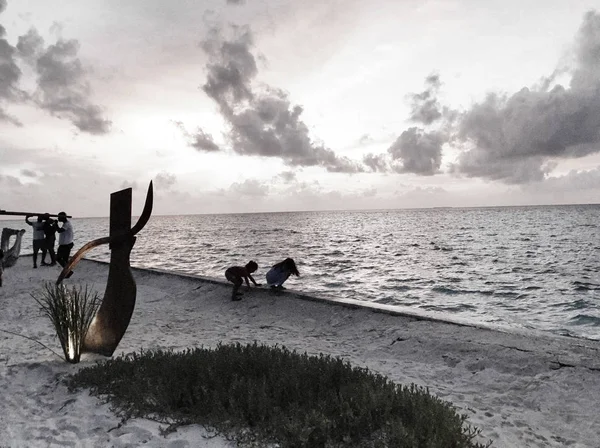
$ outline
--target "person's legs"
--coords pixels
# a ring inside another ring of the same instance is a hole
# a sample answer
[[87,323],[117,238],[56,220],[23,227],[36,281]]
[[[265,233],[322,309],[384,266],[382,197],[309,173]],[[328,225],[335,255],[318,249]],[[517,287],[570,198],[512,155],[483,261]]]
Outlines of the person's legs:
[[46,240],[46,248],[50,256],[50,261],[51,259],[50,265],[52,266],[56,264],[56,254],[54,248],[55,243],[55,239],[50,239],[52,240]]
[[42,248],[42,244],[43,240],[33,240],[33,268],[37,268],[37,262],[38,254],[41,248]]
[[42,240],[41,243],[41,253],[42,251],[41,260],[41,265],[47,265],[49,264],[45,261],[47,252],[47,245],[45,240]]
[[234,274],[228,270],[225,273],[225,278],[226,276],[227,280],[233,283],[232,298],[233,301],[241,300],[241,297],[238,297],[242,295],[243,294],[238,292],[238,291],[243,282],[242,278]]
[[[60,265],[64,268],[68,262],[70,257],[70,253],[74,243],[72,243],[65,245],[59,245],[57,253],[57,260]],[[65,275],[65,278],[70,278],[74,272],[72,270]]]
[[74,245],[74,243],[71,243],[65,246],[67,247],[65,255],[66,257],[66,262],[68,262],[70,258],[70,254],[72,249]]
[[70,251],[70,250],[67,245],[59,245],[57,251],[56,256],[56,260],[63,268],[67,263],[68,259],[68,255]]

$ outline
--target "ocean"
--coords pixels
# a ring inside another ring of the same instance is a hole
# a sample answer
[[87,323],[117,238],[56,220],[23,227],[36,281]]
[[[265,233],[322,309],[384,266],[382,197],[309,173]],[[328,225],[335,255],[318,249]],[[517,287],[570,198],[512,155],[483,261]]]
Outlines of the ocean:
[[[132,266],[158,268],[224,279],[226,267],[254,260],[260,265],[254,279],[265,285],[264,275],[271,265],[289,256],[296,260],[301,276],[290,278],[284,286],[309,294],[333,298],[347,298],[389,305],[420,314],[511,329],[530,329],[581,338],[600,339],[600,205],[409,209],[405,210],[308,212],[166,216],[154,216],[138,236],[132,255]],[[108,235],[108,218],[74,218],[75,240],[74,251],[90,240]],[[21,254],[31,254],[31,230],[20,221],[0,221],[2,227],[27,228]],[[109,250],[105,245],[88,253],[87,258],[109,261]]]

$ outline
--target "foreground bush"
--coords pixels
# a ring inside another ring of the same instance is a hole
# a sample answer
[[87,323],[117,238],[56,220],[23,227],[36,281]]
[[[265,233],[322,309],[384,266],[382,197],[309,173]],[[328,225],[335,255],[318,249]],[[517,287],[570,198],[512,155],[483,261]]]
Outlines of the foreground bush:
[[97,310],[101,304],[101,300],[97,293],[89,290],[87,286],[74,286],[70,288],[62,284],[55,284],[47,282],[39,294],[33,293],[32,297],[40,306],[42,311],[50,320],[55,330],[63,351],[65,360],[71,363],[79,363],[86,335]]
[[464,425],[466,417],[457,414],[452,405],[433,396],[420,387],[394,384],[386,378],[362,368],[352,368],[348,362],[328,356],[310,356],[290,351],[286,348],[255,345],[220,345],[215,349],[199,348],[183,352],[161,351],[127,355],[83,369],[69,378],[68,383],[71,390],[87,386],[93,395],[104,395],[117,413],[125,419],[132,417],[146,417],[169,423],[174,427],[183,424],[198,423],[236,440],[240,445],[262,446],[270,443],[278,443],[282,447],[415,447],[441,448],[482,447],[473,441],[478,431]]

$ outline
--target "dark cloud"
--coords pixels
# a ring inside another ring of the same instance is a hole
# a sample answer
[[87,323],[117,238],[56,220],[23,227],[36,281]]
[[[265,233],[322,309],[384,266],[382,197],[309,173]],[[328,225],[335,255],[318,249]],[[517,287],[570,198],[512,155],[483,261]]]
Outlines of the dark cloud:
[[250,50],[253,44],[252,35],[248,28],[235,28],[235,39],[227,41],[222,38],[219,31],[213,31],[203,47],[209,57],[207,81],[203,86],[205,93],[219,105],[220,111],[230,126],[229,138],[233,150],[239,154],[281,158],[287,164],[293,166],[320,166],[331,172],[356,172],[363,171],[362,166],[344,157],[339,157],[330,149],[310,139],[308,128],[301,118],[303,107],[291,104],[286,92],[266,86],[262,89],[255,89],[252,83],[258,72],[256,59]]
[[86,71],[77,55],[80,46],[76,40],[67,40],[59,39],[56,44],[48,46],[36,59],[35,67],[38,74],[38,89],[34,96],[36,103],[43,109],[55,116],[68,119],[80,131],[92,134],[105,134],[109,132],[111,122],[103,117],[103,109],[99,106],[90,102],[91,89],[87,77]]
[[363,158],[363,163],[368,167],[374,172],[389,172],[389,158],[386,154],[381,154],[375,155],[377,154],[368,153]]
[[291,183],[295,181],[296,179],[296,173],[292,171],[283,171],[285,172],[281,172],[278,176],[282,179],[284,183]]
[[229,5],[240,5],[244,3],[244,0],[226,0],[226,3]]
[[189,146],[199,151],[212,152],[220,151],[219,146],[215,143],[213,138],[211,134],[207,133],[202,129],[199,126],[193,134],[187,131],[183,123],[179,121],[175,121],[174,124],[181,130],[183,134],[186,138]]
[[415,127],[411,127],[400,135],[388,150],[392,160],[392,165],[394,170],[400,173],[413,173],[423,175],[432,175],[438,173],[440,169],[441,163],[442,146],[445,140],[443,134],[437,131],[427,132]]
[[433,175],[440,172],[442,153],[442,147],[446,140],[446,134],[440,131],[426,131],[420,128],[412,127],[403,132],[392,144],[388,149],[387,153],[379,154],[369,153],[363,157],[363,163],[367,166],[374,172],[388,172],[393,171],[399,173],[410,173],[427,176]]
[[31,28],[26,34],[19,37],[18,42],[16,47],[21,57],[25,58],[31,62],[35,61],[35,59],[43,49],[44,43],[43,39],[35,28]]
[[212,135],[208,134],[198,127],[196,131],[192,136],[192,141],[190,142],[190,146],[198,150],[210,152],[219,151],[220,149],[218,145],[214,141]]
[[[111,122],[103,117],[103,111],[101,107],[92,103],[90,99],[91,91],[87,73],[78,57],[79,41],[59,39],[55,44],[44,47],[44,41],[35,28],[30,29],[25,35],[20,36],[16,47],[11,46],[4,37],[4,28],[0,26],[0,102],[13,102],[29,100],[39,107],[55,116],[69,120],[79,131],[94,134],[104,134],[109,132]],[[30,95],[20,90],[19,85],[22,73],[17,63],[17,56],[33,66],[38,77],[36,90]],[[7,120],[20,125],[16,118],[12,117],[0,107],[0,120]],[[6,6],[6,1],[0,2],[0,13]]]
[[586,14],[576,37],[574,64],[570,71],[571,78],[569,86],[553,85],[554,76],[547,78],[538,87],[522,89],[511,95],[489,94],[485,100],[474,105],[458,117],[455,139],[464,149],[452,171],[472,177],[481,177],[513,183],[523,183],[543,179],[549,170],[545,163],[550,159],[582,157],[600,151],[600,14],[592,11]]
[[27,169],[22,169],[21,171],[21,175],[25,177],[34,178],[38,177],[38,175],[35,171]]
[[[22,73],[16,61],[17,50],[5,39],[5,28],[0,24],[0,121],[7,121],[19,125],[19,121],[4,110],[4,103],[22,100],[26,97],[19,88],[19,84]],[[3,12],[7,4],[5,0],[0,0],[0,13]]]
[[437,97],[441,84],[439,75],[433,74],[427,77],[425,81],[426,89],[420,93],[410,95],[411,103],[411,111],[410,120],[417,123],[421,123],[425,125],[429,125],[443,117],[442,116],[442,109]]

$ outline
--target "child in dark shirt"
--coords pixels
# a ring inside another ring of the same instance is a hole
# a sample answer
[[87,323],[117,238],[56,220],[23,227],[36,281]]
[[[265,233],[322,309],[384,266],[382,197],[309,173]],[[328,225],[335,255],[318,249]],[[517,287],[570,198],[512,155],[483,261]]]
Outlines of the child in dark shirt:
[[250,287],[249,278],[255,286],[259,286],[254,279],[251,274],[257,270],[258,266],[256,262],[250,261],[244,266],[235,266],[228,268],[225,272],[225,276],[227,280],[233,283],[232,300],[236,301],[241,300],[242,293],[238,292],[238,290],[245,280],[247,286]]

